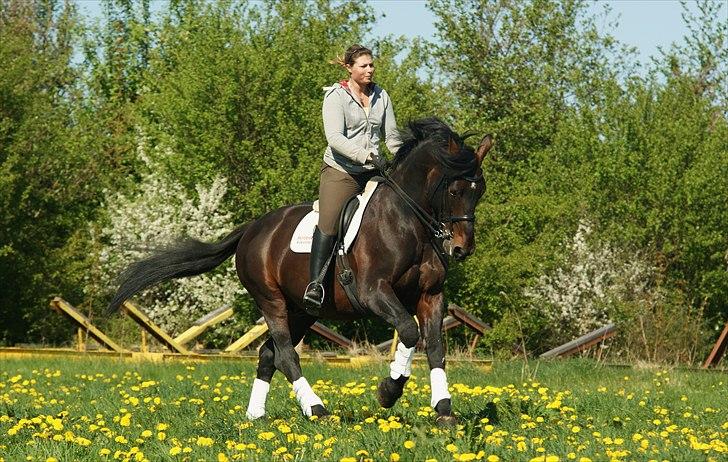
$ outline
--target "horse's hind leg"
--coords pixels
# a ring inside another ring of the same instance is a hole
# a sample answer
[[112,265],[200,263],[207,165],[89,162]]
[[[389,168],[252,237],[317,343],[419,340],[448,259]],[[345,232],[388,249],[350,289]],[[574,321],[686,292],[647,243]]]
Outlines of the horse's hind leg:
[[274,350],[272,338],[268,338],[259,349],[259,358],[256,377],[254,381],[246,413],[246,417],[251,420],[265,416],[265,406],[270,386],[271,380],[275,372],[274,357]]
[[293,347],[298,344],[316,319],[302,313],[289,313],[285,308],[285,301],[274,301],[267,300],[260,305],[270,330],[270,338],[260,347],[258,369],[246,415],[250,420],[262,417],[265,413],[265,404],[270,382],[276,370],[280,370],[293,385],[298,400],[301,405],[303,413],[307,415],[328,415],[321,401],[315,394],[302,374],[298,356]]
[[[251,420],[265,416],[265,406],[271,380],[276,370],[274,361],[275,355],[274,343],[271,336],[261,346],[259,350],[259,358],[256,377],[251,394],[246,415]],[[308,320],[302,320],[289,326],[291,333],[292,343],[297,346],[311,325],[316,321],[313,317]]]

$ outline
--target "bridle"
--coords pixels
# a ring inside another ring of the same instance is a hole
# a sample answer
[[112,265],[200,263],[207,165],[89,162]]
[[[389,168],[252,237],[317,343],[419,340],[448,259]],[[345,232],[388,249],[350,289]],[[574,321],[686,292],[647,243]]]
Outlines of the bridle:
[[[482,172],[475,175],[471,175],[467,176],[461,175],[451,177],[443,174],[440,181],[428,199],[428,203],[432,203],[432,199],[437,192],[437,191],[441,190],[440,199],[440,206],[437,221],[443,226],[448,223],[452,224],[461,221],[475,222],[475,214],[455,215],[445,216],[444,211],[446,207],[446,198],[450,185],[456,181],[464,180],[471,183],[471,187],[475,190],[477,183],[484,180]],[[452,207],[449,212],[452,213]]]
[[449,255],[443,248],[443,242],[453,238],[452,232],[447,225],[462,221],[475,222],[475,214],[453,215],[446,216],[444,212],[447,192],[451,183],[460,180],[470,181],[473,188],[479,182],[484,180],[482,172],[475,175],[458,175],[450,176],[443,174],[437,185],[428,196],[427,202],[432,205],[432,200],[438,191],[442,191],[440,195],[440,206],[436,216],[428,212],[423,208],[396,183],[386,171],[380,171],[385,183],[390,186],[393,190],[412,210],[415,215],[430,233],[433,246],[437,251],[439,256],[446,266]]

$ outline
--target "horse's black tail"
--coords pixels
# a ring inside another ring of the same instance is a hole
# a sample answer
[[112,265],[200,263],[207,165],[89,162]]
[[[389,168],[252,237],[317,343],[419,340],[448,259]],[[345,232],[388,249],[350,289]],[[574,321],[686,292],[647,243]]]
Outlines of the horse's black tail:
[[122,303],[136,293],[155,284],[172,279],[198,275],[209,271],[218,266],[234,253],[242,236],[247,229],[247,225],[242,225],[217,243],[207,243],[194,239],[186,239],[173,244],[154,253],[148,257],[132,264],[122,273],[120,287],[105,311],[107,315],[116,311]]

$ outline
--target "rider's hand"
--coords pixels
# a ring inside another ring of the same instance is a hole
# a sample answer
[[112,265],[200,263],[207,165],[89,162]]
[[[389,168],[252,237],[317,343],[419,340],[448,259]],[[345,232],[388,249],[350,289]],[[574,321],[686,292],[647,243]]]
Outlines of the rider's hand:
[[385,171],[388,167],[388,163],[386,158],[375,153],[370,153],[368,160],[371,161],[374,166],[381,172]]

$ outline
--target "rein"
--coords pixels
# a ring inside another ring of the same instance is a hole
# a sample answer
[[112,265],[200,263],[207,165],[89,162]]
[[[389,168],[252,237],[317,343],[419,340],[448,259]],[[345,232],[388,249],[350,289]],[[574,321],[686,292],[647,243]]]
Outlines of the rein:
[[[385,183],[389,185],[394,191],[412,210],[417,217],[422,223],[433,235],[437,239],[450,239],[453,237],[451,231],[445,228],[445,223],[439,221],[425,210],[400,187],[391,177],[388,172],[381,171],[382,176],[384,177]],[[445,179],[443,175],[443,180]]]

